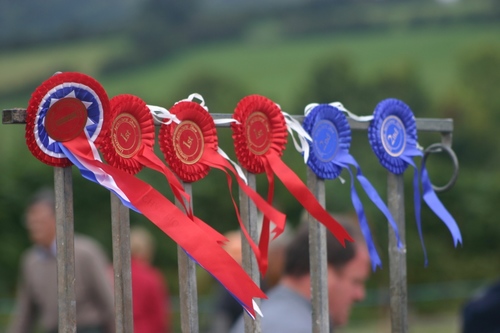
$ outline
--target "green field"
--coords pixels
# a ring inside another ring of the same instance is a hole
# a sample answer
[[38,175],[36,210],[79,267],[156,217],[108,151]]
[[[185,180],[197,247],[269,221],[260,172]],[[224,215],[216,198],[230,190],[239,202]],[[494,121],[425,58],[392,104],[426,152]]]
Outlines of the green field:
[[[10,91],[25,84],[42,80],[58,70],[80,71],[94,76],[104,85],[110,96],[122,93],[136,94],[150,103],[171,103],[169,96],[185,79],[201,71],[229,77],[242,83],[249,93],[257,93],[269,96],[286,108],[291,98],[299,91],[311,68],[317,61],[331,55],[345,55],[351,58],[361,78],[368,80],[394,65],[407,62],[415,65],[428,91],[434,98],[445,92],[452,86],[457,74],[457,63],[460,57],[479,48],[490,47],[500,48],[500,24],[482,25],[461,25],[415,29],[400,28],[385,31],[352,33],[293,40],[254,40],[205,45],[188,49],[172,57],[110,76],[100,76],[100,68],[107,59],[130,52],[130,46],[122,39],[86,42],[79,44],[4,53],[0,54],[0,92]],[[0,102],[0,107],[7,108],[10,101],[6,98]],[[291,110],[294,114],[300,110]]]

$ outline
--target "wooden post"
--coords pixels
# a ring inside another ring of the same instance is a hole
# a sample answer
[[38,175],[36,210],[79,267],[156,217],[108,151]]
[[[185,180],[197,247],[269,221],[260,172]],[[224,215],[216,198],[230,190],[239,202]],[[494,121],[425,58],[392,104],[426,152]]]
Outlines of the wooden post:
[[[326,227],[309,214],[308,213],[309,231],[309,250],[310,264],[311,286],[312,318],[312,333],[329,333],[329,327],[328,293],[327,286],[327,264]],[[320,204],[325,208],[325,185],[324,180],[319,179],[310,168],[307,168],[307,186],[315,196]]]
[[[196,267],[196,263],[192,260],[189,257],[179,245],[178,247],[178,258],[179,280],[179,291],[181,323],[181,331],[184,333],[199,333],[198,297],[197,292]],[[185,192],[192,198],[192,185],[189,183],[183,183]],[[182,210],[182,204],[176,199],[175,201],[177,206]],[[191,200],[190,208],[192,209],[192,199]]]
[[118,197],[113,193],[111,193],[111,212],[112,234],[113,261],[114,275],[114,291],[115,313],[115,329],[117,333],[133,333],[133,312],[132,293],[131,270],[130,235],[130,213],[128,208],[124,206]]
[[405,220],[404,197],[404,182],[403,175],[396,175],[390,172],[388,174],[388,207],[397,225],[403,248],[398,250],[397,244],[397,240],[391,227],[389,225],[389,255],[390,285],[389,289],[390,295],[391,333],[408,333],[407,286],[406,244],[405,237]]
[[75,266],[74,243],[74,227],[73,204],[72,179],[72,167],[63,168],[55,167],[54,172],[56,230],[57,264],[58,304],[58,309],[59,313],[58,320],[58,332],[71,333],[76,333],[76,307],[75,284]]
[[[240,209],[240,214],[242,221],[250,236],[255,241],[253,242],[258,243],[259,234],[258,225],[258,215],[256,206],[244,192],[240,189],[239,193]],[[248,242],[242,241],[242,264],[245,270],[256,284],[258,286],[260,286],[260,274],[256,258]],[[246,333],[261,333],[261,321],[259,315],[256,315],[255,320],[245,313],[244,316],[244,327]],[[256,190],[256,175],[251,173],[244,169],[244,173],[248,181],[248,185],[254,190]],[[260,304],[260,300],[254,300],[259,306]],[[245,239],[242,234],[242,240]]]

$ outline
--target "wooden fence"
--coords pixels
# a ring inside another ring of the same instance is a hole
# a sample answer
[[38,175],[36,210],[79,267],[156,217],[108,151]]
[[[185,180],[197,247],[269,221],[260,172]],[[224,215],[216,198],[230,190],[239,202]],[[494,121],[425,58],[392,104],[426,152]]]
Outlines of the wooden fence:
[[[76,333],[76,310],[75,291],[73,195],[71,167],[63,168],[54,167],[54,183],[56,199],[58,288],[59,332]],[[390,301],[391,327],[393,333],[408,333],[408,310],[405,228],[405,205],[403,176],[387,172],[387,200],[388,206],[398,226],[403,249],[398,249],[394,234],[390,227],[388,248],[390,277]],[[111,213],[113,253],[115,310],[116,333],[132,333],[133,329],[130,252],[130,230],[129,211],[114,194],[111,194]],[[313,333],[328,333],[329,323],[326,277],[327,266],[326,253],[326,228],[309,215],[312,302],[313,314]],[[178,257],[181,327],[183,333],[199,333],[197,287],[194,262],[179,248]],[[424,119],[416,118],[417,131],[436,132],[441,133],[441,142],[428,148],[429,153],[445,150],[451,154],[456,169],[449,186],[456,179],[458,164],[451,150],[453,119]],[[253,240],[258,242],[257,210],[253,202],[240,190],[239,201],[241,218]],[[243,267],[258,285],[260,277],[256,260],[248,243],[242,242]],[[325,207],[325,183],[307,168],[307,185],[321,204]],[[2,124],[25,124],[26,109],[3,110]],[[245,333],[261,333],[259,316],[254,320],[245,314]],[[349,120],[350,128],[355,131],[367,131],[368,123]],[[249,186],[256,190],[256,176],[245,171]],[[227,114],[211,114],[214,119],[231,117]],[[190,196],[192,193],[191,184],[184,183],[185,190]],[[304,116],[294,116],[301,123]],[[227,123],[217,127],[228,127]]]

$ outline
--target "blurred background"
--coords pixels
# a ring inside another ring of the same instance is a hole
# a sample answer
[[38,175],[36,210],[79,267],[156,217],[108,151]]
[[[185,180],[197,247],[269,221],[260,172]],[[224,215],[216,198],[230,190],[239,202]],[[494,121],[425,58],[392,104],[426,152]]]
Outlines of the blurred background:
[[[348,110],[360,115],[370,115],[381,99],[392,97],[404,100],[418,118],[453,118],[454,126],[453,147],[460,161],[460,176],[454,188],[438,196],[459,223],[465,244],[455,249],[446,227],[427,207],[423,206],[423,232],[430,262],[426,269],[413,214],[412,170],[406,172],[407,252],[410,332],[459,332],[459,309],[478,289],[500,277],[500,226],[496,208],[500,199],[500,140],[493,138],[500,125],[500,2],[493,0],[202,0],[166,1],[157,0],[17,1],[0,0],[0,109],[27,106],[32,91],[56,71],[79,71],[94,77],[103,85],[110,97],[124,93],[136,94],[150,104],[166,107],[194,92],[202,94],[211,112],[232,114],[238,101],[248,94],[261,94],[274,100],[289,114],[302,114],[307,103],[341,101]],[[25,144],[23,125],[0,125],[0,333],[12,313],[20,255],[30,245],[23,223],[23,211],[31,194],[42,185],[53,185],[53,170],[32,157]],[[367,299],[355,308],[350,326],[341,332],[389,332],[388,297],[387,222],[366,197],[360,194],[385,266],[369,279]],[[74,170],[75,230],[95,237],[111,256],[110,195],[106,190],[85,180]],[[219,170],[212,170],[206,178],[193,185],[195,214],[222,232],[238,228],[224,176]],[[164,274],[172,295],[174,321],[178,321],[177,251],[175,243],[142,216],[131,213],[131,224],[144,226],[153,232],[158,248],[154,262]],[[368,144],[367,132],[354,132],[350,151],[382,197],[386,195],[386,171],[379,165]],[[335,180],[327,182],[327,208],[331,211],[352,211],[348,185]],[[302,212],[300,205],[277,180],[275,200],[293,226],[298,225]],[[202,330],[209,325],[211,297],[216,283],[200,271],[200,325]],[[428,159],[428,168],[433,184],[444,185],[452,175],[451,161],[444,155],[439,154]],[[145,169],[138,175],[168,197],[172,197],[163,176]],[[299,176],[305,179],[305,165],[290,143],[283,158]],[[221,147],[234,159],[230,130],[221,128],[218,133]],[[419,142],[424,147],[441,140],[438,133],[419,133]],[[258,191],[267,193],[267,179],[258,175]]]

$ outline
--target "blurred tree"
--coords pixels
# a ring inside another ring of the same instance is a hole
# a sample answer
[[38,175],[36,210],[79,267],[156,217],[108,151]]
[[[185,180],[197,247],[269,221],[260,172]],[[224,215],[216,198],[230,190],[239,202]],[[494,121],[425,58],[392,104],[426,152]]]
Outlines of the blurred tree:
[[327,56],[320,59],[314,65],[309,76],[306,80],[300,91],[296,94],[298,97],[294,109],[303,110],[304,106],[310,103],[327,103],[339,101],[345,105],[348,109],[359,110],[362,104],[363,88],[354,70],[353,63],[347,55],[336,55],[334,56]]
[[377,74],[375,79],[366,90],[367,95],[367,99],[373,106],[380,101],[387,98],[395,98],[404,101],[412,110],[416,117],[430,116],[429,108],[430,102],[426,92],[423,87],[423,84],[418,75],[418,70],[412,63],[403,60],[402,62],[394,64],[389,68],[383,69]]
[[175,50],[186,46],[189,42],[189,28],[194,24],[193,17],[199,6],[199,0],[172,1],[152,0],[146,0],[143,4],[142,8],[138,13],[134,21],[130,26],[130,31],[132,40],[136,46],[135,53],[133,56],[143,61],[162,58],[170,54]]

